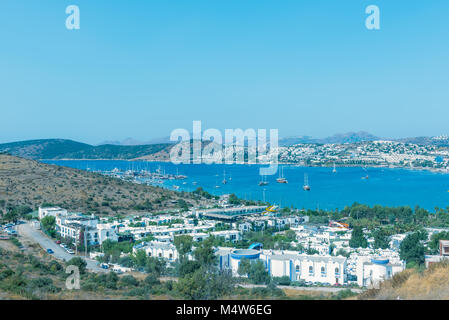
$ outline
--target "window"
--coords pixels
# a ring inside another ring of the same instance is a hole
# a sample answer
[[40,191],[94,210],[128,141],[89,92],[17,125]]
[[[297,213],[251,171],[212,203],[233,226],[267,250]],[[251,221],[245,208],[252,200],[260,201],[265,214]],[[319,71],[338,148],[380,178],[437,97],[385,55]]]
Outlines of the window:
[[322,267],[321,268],[321,276],[324,277],[326,276],[326,270],[324,266]]
[[162,253],[159,253],[158,256],[161,257],[162,257]]
[[173,254],[171,252],[169,255],[170,260],[171,259],[173,258]]
[[339,275],[340,273],[339,269],[337,266],[335,269],[335,275]]
[[312,266],[309,266],[309,275],[312,276],[314,275],[314,271]]
[[298,274],[300,271],[300,265],[296,265],[296,269],[295,269]]

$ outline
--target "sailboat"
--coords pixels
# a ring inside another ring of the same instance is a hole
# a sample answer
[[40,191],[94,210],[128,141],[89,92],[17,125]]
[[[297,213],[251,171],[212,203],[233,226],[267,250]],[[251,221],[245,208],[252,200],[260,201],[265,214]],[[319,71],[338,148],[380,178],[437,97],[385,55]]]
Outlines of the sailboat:
[[[369,175],[367,173],[366,176],[362,177],[362,179],[369,179]],[[363,169],[366,173],[367,171],[365,167],[364,166]]]
[[222,184],[227,184],[226,175],[225,169],[224,171]]
[[332,172],[335,173],[337,172],[336,167],[336,165],[334,161],[333,170]]
[[264,175],[263,174],[262,179],[259,183],[259,186],[265,186],[269,184],[267,180],[266,179],[266,175]]
[[311,188],[308,182],[308,176],[305,172],[304,177],[304,181],[303,190],[306,191],[310,191],[311,189]]
[[281,169],[279,177],[276,181],[279,183],[282,183],[285,184],[289,182],[285,179],[283,171],[283,167],[281,167]]

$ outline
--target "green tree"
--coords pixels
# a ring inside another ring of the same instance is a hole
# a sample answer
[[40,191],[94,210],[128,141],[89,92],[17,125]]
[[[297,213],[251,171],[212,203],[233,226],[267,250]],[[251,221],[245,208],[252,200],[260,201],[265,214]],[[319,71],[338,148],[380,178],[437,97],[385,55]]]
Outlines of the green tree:
[[148,257],[146,263],[145,267],[145,271],[148,273],[154,274],[158,276],[159,276],[164,272],[166,264],[165,261],[162,260],[154,257]]
[[137,250],[132,256],[133,262],[135,267],[136,266],[138,268],[142,268],[146,266],[147,262],[147,255],[145,251],[143,250]]
[[374,239],[373,247],[376,249],[380,248],[381,249],[385,249],[389,248],[390,237],[389,236],[387,232],[382,228],[378,228],[380,229],[376,229],[373,233]]
[[237,205],[241,204],[241,200],[239,199],[238,198],[235,194],[230,194],[229,197],[228,201],[230,204]]
[[242,260],[241,258],[238,269],[238,273],[240,276],[244,276],[248,275],[251,269],[251,263],[248,259],[244,258]]
[[421,240],[424,240],[426,236],[424,232],[419,231],[414,233],[407,235],[405,239],[401,243],[399,253],[401,259],[406,261],[407,264],[420,265],[424,264],[425,258],[425,250],[424,246],[421,242]]
[[343,256],[347,258],[349,258],[350,254],[346,251],[343,249],[341,248],[337,251],[336,256]]
[[72,265],[77,266],[79,269],[80,274],[84,274],[86,271],[87,264],[85,260],[79,257],[75,257],[71,259],[66,263],[67,266]]
[[195,249],[194,254],[195,260],[199,262],[202,266],[209,267],[213,266],[217,263],[217,258],[215,254],[212,245],[213,238],[209,238],[200,243],[200,245]]
[[139,282],[136,278],[131,275],[124,275],[120,280],[120,285],[126,287],[134,287],[138,286]]
[[447,232],[440,232],[432,235],[429,243],[429,247],[432,251],[432,253],[437,254],[439,251],[439,241],[442,240],[449,240],[449,231]]
[[174,239],[174,244],[180,256],[180,260],[184,260],[185,259],[187,254],[191,252],[192,249],[193,239],[191,236],[185,235],[181,235],[179,236],[175,236]]
[[356,226],[355,228],[354,226],[352,233],[351,238],[349,242],[349,246],[352,248],[367,248],[368,246],[368,242],[363,233],[363,231],[362,227],[358,226]]
[[268,284],[270,281],[270,277],[268,273],[265,269],[264,263],[260,260],[259,259],[256,261],[251,263],[251,267],[248,274],[248,279],[255,284]]
[[56,227],[56,220],[54,216],[47,216],[41,219],[41,225],[44,231],[52,237],[54,237],[56,234],[55,225]]
[[207,269],[203,267],[198,269],[193,273],[189,274],[184,277],[180,278],[174,286],[175,292],[184,299],[197,300],[216,300],[231,293],[235,282],[229,271],[219,271],[215,269]]
[[15,223],[21,218],[28,213],[32,212],[31,208],[27,206],[19,206],[15,207],[9,207],[6,214],[2,218],[6,221]]
[[193,273],[197,270],[201,268],[201,264],[197,261],[188,260],[186,259],[178,264],[177,267],[177,272],[178,276],[183,277],[189,274]]

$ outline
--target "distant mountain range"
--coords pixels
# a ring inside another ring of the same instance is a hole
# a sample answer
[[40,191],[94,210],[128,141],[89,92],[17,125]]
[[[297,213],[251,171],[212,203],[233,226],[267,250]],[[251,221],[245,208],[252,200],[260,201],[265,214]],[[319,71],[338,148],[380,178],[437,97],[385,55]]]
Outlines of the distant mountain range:
[[99,144],[100,145],[111,145],[132,146],[143,145],[162,144],[173,144],[174,142],[170,140],[170,137],[166,137],[158,138],[147,141],[140,141],[130,137],[120,141],[105,141]]
[[[115,142],[111,141],[97,146],[64,139],[54,139],[32,140],[0,144],[0,152],[5,153],[24,158],[37,160],[46,159],[111,159],[132,160],[136,159],[149,160],[158,160],[163,161],[168,159],[170,151],[174,144],[167,138],[156,139],[143,143],[131,138],[128,138],[121,142]],[[297,144],[332,144],[355,143],[379,140],[391,140],[406,143],[410,143],[422,145],[432,145],[444,147],[449,147],[449,139],[446,137],[421,137],[397,139],[392,139],[380,138],[365,132],[349,132],[351,133],[338,134],[325,138],[314,138],[307,136],[288,137],[280,139],[279,146],[289,146]]]
[[351,132],[343,134],[336,134],[330,137],[322,138],[313,138],[309,136],[288,137],[280,139],[279,144],[281,146],[288,146],[298,144],[310,143],[323,144],[334,144],[353,143],[379,140],[380,138],[363,131],[361,132]]
[[42,159],[119,159],[128,160],[150,155],[157,153],[165,149],[172,147],[172,144],[157,144],[145,145],[127,146],[107,144],[103,145],[95,146],[70,140],[60,139],[47,139],[43,140],[31,140],[4,144],[0,144],[0,152],[5,153],[24,158],[37,160]]

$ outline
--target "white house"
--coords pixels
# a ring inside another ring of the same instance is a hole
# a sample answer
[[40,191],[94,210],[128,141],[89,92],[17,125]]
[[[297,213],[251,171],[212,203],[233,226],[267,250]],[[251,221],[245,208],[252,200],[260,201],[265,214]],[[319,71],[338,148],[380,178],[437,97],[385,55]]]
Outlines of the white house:
[[402,272],[405,268],[405,262],[391,262],[389,259],[381,257],[375,258],[366,256],[364,257],[359,257],[357,264],[356,270],[357,280],[357,285],[365,287],[373,287],[377,288],[381,282],[390,278],[397,273]]
[[241,240],[241,233],[237,230],[226,230],[222,231],[217,231],[211,232],[209,233],[215,237],[222,238],[223,240],[233,242],[233,243]]
[[42,220],[44,217],[49,216],[53,216],[55,217],[63,215],[67,215],[67,210],[59,207],[49,207],[43,208],[39,207],[38,212],[38,216],[39,220]]
[[273,277],[279,277],[288,276],[291,281],[298,281],[302,280],[307,282],[322,283],[333,285],[346,283],[346,258],[339,256],[322,256],[312,255],[290,254],[275,254],[273,255],[265,255],[266,263],[269,274]]
[[178,253],[176,248],[174,244],[170,243],[162,242],[152,241],[147,243],[143,243],[132,248],[134,253],[140,250],[144,250],[148,256],[160,258],[164,258],[170,261],[174,261],[178,259]]

